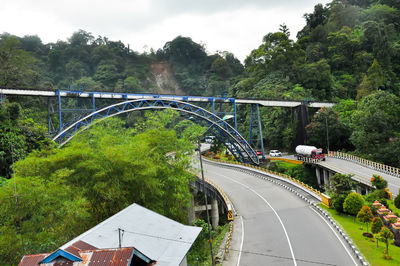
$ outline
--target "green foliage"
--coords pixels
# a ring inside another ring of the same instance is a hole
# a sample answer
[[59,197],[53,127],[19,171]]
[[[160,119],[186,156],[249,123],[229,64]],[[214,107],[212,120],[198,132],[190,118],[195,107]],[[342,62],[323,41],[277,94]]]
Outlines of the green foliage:
[[327,141],[329,141],[329,150],[337,150],[341,148],[352,148],[349,138],[351,134],[351,131],[349,127],[342,123],[337,112],[336,112],[331,108],[321,108],[313,117],[310,123],[306,126],[307,134],[309,138],[308,144],[320,147],[326,147],[326,151],[328,149],[327,145],[328,145]]
[[357,214],[357,218],[359,221],[367,224],[367,233],[368,231],[369,223],[371,222],[374,217],[371,210],[368,206],[363,206],[359,212]]
[[354,189],[357,183],[353,180],[352,179],[352,175],[346,175],[338,173],[337,173],[331,177],[330,182],[330,188],[327,190],[335,196],[343,195],[347,195],[346,196],[350,193],[352,189]]
[[371,183],[376,189],[381,190],[385,189],[387,186],[387,181],[380,176],[376,174],[373,174],[373,177],[371,179]]
[[318,184],[316,180],[315,173],[312,168],[302,165],[297,165],[280,161],[277,161],[272,163],[269,169],[273,171],[283,173],[301,181],[309,185],[314,188],[319,189],[319,188]]
[[374,234],[376,234],[380,232],[383,226],[383,224],[382,220],[378,217],[374,217],[372,221],[371,228],[371,232]]
[[[120,120],[111,118],[96,124],[89,129],[79,134],[69,143],[61,149],[50,149],[32,152],[26,159],[17,162],[15,166],[17,187],[25,246],[25,253],[40,253],[52,250],[79,234],[131,204],[136,203],[168,217],[184,223],[187,219],[187,208],[190,200],[189,183],[192,177],[187,171],[190,167],[190,156],[194,147],[184,134],[179,139],[174,130],[168,128],[168,119],[173,119],[178,116],[172,112],[158,112],[147,115],[149,119],[139,124],[134,130],[130,129]],[[18,263],[22,255],[19,232],[20,228],[18,216],[15,210],[14,186],[11,180],[6,181],[1,181],[0,188],[0,201],[2,208],[0,215],[0,264]]]
[[400,209],[400,192],[395,198],[394,200],[394,204],[396,207],[396,208]]
[[399,126],[400,120],[399,121],[400,110],[399,99],[394,95],[384,91],[379,91],[364,98],[358,106],[358,109],[352,114],[352,125],[353,131],[350,139],[357,149],[362,153],[375,153],[383,146],[389,142],[390,137],[394,136],[395,132],[399,130]]
[[360,211],[364,204],[364,200],[362,196],[361,195],[357,193],[351,192],[346,198],[343,204],[343,208],[344,212],[349,213],[347,214],[355,215]]
[[388,206],[387,204],[387,200],[386,200],[388,196],[386,191],[382,189],[378,189],[380,190],[376,190],[366,195],[365,196],[365,200],[368,202],[372,203],[376,200],[377,200],[381,203],[386,206]]
[[379,233],[379,236],[382,241],[386,244],[386,248],[385,253],[387,255],[389,255],[389,249],[388,251],[389,245],[389,240],[393,239],[393,233],[386,227],[382,227],[382,229]]
[[339,195],[335,197],[334,196],[333,203],[333,207],[336,211],[340,213],[344,213],[343,206],[345,200],[347,196],[346,194],[342,194],[340,195]]
[[21,43],[16,37],[4,35],[0,35],[0,86],[5,87],[31,86],[34,85],[34,81],[37,74],[34,68],[34,57],[29,53],[21,48]]
[[31,119],[25,118],[21,106],[17,103],[10,103],[6,102],[4,103],[0,103],[0,176],[8,178],[11,176],[11,167],[12,163],[17,161],[26,157],[29,152],[38,149],[45,149],[51,145],[50,141],[47,137],[45,128],[38,125]]

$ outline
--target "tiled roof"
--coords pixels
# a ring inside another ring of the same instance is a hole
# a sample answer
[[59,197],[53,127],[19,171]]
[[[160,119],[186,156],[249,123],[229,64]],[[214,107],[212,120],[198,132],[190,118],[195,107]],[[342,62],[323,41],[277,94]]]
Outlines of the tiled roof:
[[[133,256],[137,256],[133,259],[137,260],[140,259],[145,260],[146,265],[152,265],[153,261],[144,255],[139,251],[132,247],[125,248],[106,249],[84,250],[79,250],[77,255],[83,260],[81,261],[70,261],[64,257],[57,257],[53,259],[47,263],[39,263],[56,252],[49,254],[42,254],[28,255],[24,256],[19,265],[20,266],[89,266],[128,266],[133,258]],[[80,247],[91,247],[86,242],[80,241]],[[76,246],[74,249],[77,250]]]

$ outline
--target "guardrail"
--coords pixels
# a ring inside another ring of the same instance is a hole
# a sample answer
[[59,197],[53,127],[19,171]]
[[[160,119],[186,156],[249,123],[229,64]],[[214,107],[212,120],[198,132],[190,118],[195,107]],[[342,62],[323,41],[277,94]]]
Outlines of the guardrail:
[[246,167],[255,169],[259,171],[278,176],[291,182],[296,184],[306,190],[307,190],[313,194],[317,195],[321,200],[321,201],[325,206],[330,207],[332,206],[332,199],[328,196],[315,189],[299,180],[295,179],[288,175],[266,169],[261,167],[235,161],[236,162],[229,162],[212,158],[206,158],[209,160],[214,161],[220,163],[225,163],[229,164],[245,166]]
[[[234,220],[233,216],[232,205],[229,199],[226,194],[219,185],[218,185],[212,181],[206,178],[204,178],[205,182],[209,185],[213,187],[220,195],[224,201],[225,204],[227,208],[227,217],[229,221],[230,221]],[[187,171],[197,177],[201,182],[202,179],[198,174],[191,171]],[[205,191],[204,192],[205,194]]]
[[328,154],[328,156],[344,160],[348,160],[375,170],[377,170],[396,177],[400,177],[400,169],[379,163],[375,162],[365,159],[349,154],[333,151]]

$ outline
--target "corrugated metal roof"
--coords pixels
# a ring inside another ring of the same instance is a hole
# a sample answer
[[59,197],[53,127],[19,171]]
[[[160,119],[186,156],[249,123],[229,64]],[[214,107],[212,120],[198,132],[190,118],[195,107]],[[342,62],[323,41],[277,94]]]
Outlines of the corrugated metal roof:
[[100,249],[92,250],[79,251],[79,255],[83,260],[78,262],[69,261],[62,257],[55,258],[55,259],[48,263],[39,264],[43,259],[50,254],[26,255],[22,260],[19,265],[22,266],[39,266],[37,265],[45,266],[49,265],[54,266],[105,266],[128,266],[129,264],[135,249],[131,247],[126,248],[106,249],[98,250]]
[[49,255],[51,254],[49,253],[45,254],[42,254],[26,255],[23,257],[19,264],[19,266],[37,266],[39,262],[43,260],[43,259]]
[[119,247],[118,228],[123,229],[124,233],[122,239],[122,247],[135,247],[148,257],[157,262],[157,266],[174,265],[179,265],[185,257],[188,251],[202,229],[198,227],[187,226],[147,209],[137,204],[132,204],[123,210],[62,246],[61,249],[67,248],[74,243],[80,240],[102,249]]
[[109,249],[90,251],[86,253],[87,252],[82,252],[82,256],[85,253],[89,255],[88,253],[92,253],[89,260],[88,259],[88,264],[84,264],[87,265],[93,266],[100,265],[121,266],[125,266],[129,264],[130,260],[133,250],[133,248],[123,248],[119,249]]

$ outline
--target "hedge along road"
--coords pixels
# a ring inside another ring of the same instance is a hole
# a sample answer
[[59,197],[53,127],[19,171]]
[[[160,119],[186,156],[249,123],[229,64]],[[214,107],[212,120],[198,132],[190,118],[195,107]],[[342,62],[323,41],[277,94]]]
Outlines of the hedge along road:
[[205,177],[217,183],[227,194],[234,206],[238,216],[235,217],[234,235],[229,253],[228,262],[223,265],[349,265],[358,265],[351,254],[344,242],[323,218],[310,207],[310,205],[291,192],[275,184],[240,171],[220,167],[213,164],[204,163],[204,169]]

